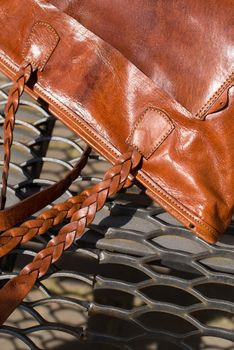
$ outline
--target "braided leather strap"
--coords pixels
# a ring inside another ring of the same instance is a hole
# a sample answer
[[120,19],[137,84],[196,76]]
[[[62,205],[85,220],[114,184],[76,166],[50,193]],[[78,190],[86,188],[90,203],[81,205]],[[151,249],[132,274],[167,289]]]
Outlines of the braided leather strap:
[[[24,63],[20,66],[19,71],[16,75],[12,88],[10,90],[7,103],[5,109],[4,136],[4,161],[2,177],[2,184],[0,210],[0,231],[7,230],[26,219],[29,216],[40,210],[63,194],[78,175],[87,162],[89,155],[91,151],[91,147],[87,147],[82,156],[75,166],[66,177],[55,184],[4,210],[6,199],[7,184],[9,169],[11,147],[13,140],[13,134],[15,122],[15,117],[19,104],[20,98],[24,90],[26,84],[35,68],[34,69],[30,63]],[[7,253],[17,245],[17,241],[8,240],[8,247],[0,247],[1,252],[0,256],[4,255]],[[5,244],[5,239],[0,244]],[[6,235],[9,236],[9,231]]]
[[0,291],[0,324],[4,323],[9,316],[29,292],[38,278],[46,274],[51,264],[57,261],[65,250],[69,248],[76,238],[80,238],[83,234],[86,228],[93,220],[97,212],[104,206],[106,199],[119,191],[125,184],[131,171],[141,162],[141,156],[136,150],[132,150],[119,157],[117,164],[108,170],[101,182],[83,192],[83,194],[86,198],[78,211],[73,212],[70,223],[61,228],[57,236],[52,238],[48,243],[47,246],[36,255],[32,262],[27,265],[21,270],[20,274],[9,281]]
[[[7,254],[19,244],[27,242],[37,235],[41,235],[48,231],[48,229],[62,222],[66,218],[70,218],[74,212],[74,211],[79,209],[81,204],[86,197],[83,193],[68,199],[65,203],[56,204],[50,209],[44,212],[37,216],[37,218],[29,220],[23,223],[18,227],[14,227],[6,231],[0,235],[0,258]],[[71,178],[69,181],[70,184],[74,178],[76,178],[87,162],[91,149],[90,147],[87,147],[83,154],[75,166],[73,170],[74,174],[70,172],[69,175]],[[46,196],[46,200],[51,198],[45,190],[40,192],[43,196]],[[43,199],[40,198],[40,202],[44,203]],[[32,199],[34,197],[29,197]]]
[[[20,223],[21,223],[33,214],[44,208],[49,204],[53,202],[63,194],[69,187],[74,180],[78,177],[80,173],[87,163],[91,150],[91,147],[86,147],[86,148],[78,161],[73,168],[65,177],[54,184],[30,196],[3,210],[0,210],[0,231],[5,231],[10,229]],[[0,242],[0,245],[5,243],[4,242]],[[0,255],[1,258],[1,252]]]
[[15,122],[15,115],[18,109],[19,105],[20,98],[24,90],[25,85],[29,79],[32,73],[32,67],[30,63],[24,63],[20,68],[17,74],[12,87],[11,88],[9,94],[8,101],[5,108],[4,136],[4,160],[2,176],[2,185],[0,205],[0,209],[3,210],[5,206],[6,199],[7,183],[9,170],[11,147],[13,140],[13,133]]
[[65,219],[71,218],[72,214],[79,209],[86,196],[84,193],[82,193],[69,199],[63,203],[56,204],[50,209],[37,216],[35,219],[29,220],[25,222],[18,227],[12,228],[3,233],[0,237],[0,257],[4,256],[17,246],[17,245],[25,243],[31,240],[35,236],[44,234],[46,232],[52,227],[59,224]]
[[[36,236],[38,235],[42,235],[48,231],[52,227],[61,223],[65,219],[70,219],[75,212],[80,209],[81,205],[87,196],[87,190],[83,192],[70,198],[62,203],[56,204],[50,209],[45,211],[39,215],[35,218],[27,221],[23,223],[18,227],[13,227],[9,229],[0,235],[0,258],[4,256],[20,244],[26,243]],[[87,160],[86,155],[91,151],[87,148],[79,162],[80,164],[79,171],[85,166]],[[132,185],[132,181],[128,178],[125,183],[123,187],[128,187]]]

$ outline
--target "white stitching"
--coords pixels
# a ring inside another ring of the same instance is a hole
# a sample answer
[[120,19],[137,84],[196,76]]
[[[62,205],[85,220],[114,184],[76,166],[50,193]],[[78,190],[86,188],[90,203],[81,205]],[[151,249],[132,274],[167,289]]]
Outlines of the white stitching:
[[212,105],[217,99],[225,90],[228,86],[234,79],[234,72],[232,72],[221,85],[218,89],[205,104],[195,115],[195,118],[202,119],[204,119],[205,115],[209,109]]
[[[38,70],[43,70],[45,64],[51,55],[57,45],[58,41],[59,41],[59,37],[57,33],[54,28],[47,23],[46,22],[38,21],[33,26],[27,40],[25,45],[22,51],[22,55],[25,60],[33,65],[34,67],[40,69]],[[29,48],[31,44],[32,40],[32,34],[36,32],[37,27],[41,27],[39,26],[43,26],[50,30],[53,34],[54,36],[54,40],[53,45],[51,44],[52,45],[48,48],[48,52],[44,59],[39,65],[32,60],[29,60],[27,57],[27,51]]]
[[[132,131],[128,137],[126,141],[129,144],[138,150],[139,153],[143,155],[147,160],[152,154],[161,144],[167,137],[175,127],[173,123],[170,118],[165,114],[167,113],[162,112],[160,109],[152,107],[148,107],[140,117],[136,123]],[[145,114],[150,110],[155,111],[158,113],[166,120],[167,124],[170,124],[170,128],[165,132],[157,143],[153,145],[149,151],[145,154],[139,149],[137,145],[135,145],[131,139],[133,138],[133,135],[138,126],[140,125],[143,120],[145,116]]]

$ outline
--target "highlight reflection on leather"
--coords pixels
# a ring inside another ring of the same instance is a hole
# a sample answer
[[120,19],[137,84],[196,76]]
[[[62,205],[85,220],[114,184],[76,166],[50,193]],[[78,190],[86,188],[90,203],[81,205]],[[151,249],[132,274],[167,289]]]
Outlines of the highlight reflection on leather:
[[[233,89],[233,50],[234,30],[233,26],[234,8],[231,0],[199,0],[195,2],[191,0],[147,2],[143,1],[105,0],[68,1],[63,0],[43,1],[24,0],[20,2],[16,0],[2,0],[1,5],[0,17],[3,28],[0,34],[0,68],[12,78],[23,60],[22,49],[34,24],[39,21],[47,22],[55,29],[60,39],[43,72],[38,73],[38,83],[28,90],[35,97],[40,96],[48,103],[52,112],[99,152],[113,162],[119,153],[124,153],[128,148],[126,141],[132,133],[140,118],[148,108],[160,110],[171,118],[174,128],[167,136],[148,159],[144,159],[141,170],[137,173],[137,178],[147,189],[147,193],[184,224],[197,234],[210,242],[215,242],[220,234],[225,230],[230,221],[233,211],[234,197],[232,190],[234,184],[233,147],[234,128],[232,120],[234,110]],[[154,131],[157,135],[164,132],[155,112],[155,118],[150,118],[148,128]],[[151,139],[144,138],[144,148],[151,149]],[[61,12],[49,3],[53,3],[71,16]],[[20,18],[20,31],[19,24],[14,18]]]
[[162,0],[153,1],[111,0],[85,0],[81,1],[73,0],[47,0],[76,19],[87,28],[115,47],[157,84],[177,100],[194,115],[198,112],[201,108],[217,90],[223,82],[234,69],[233,64],[233,19],[234,13],[233,2],[229,0],[196,0],[172,0],[168,1]]

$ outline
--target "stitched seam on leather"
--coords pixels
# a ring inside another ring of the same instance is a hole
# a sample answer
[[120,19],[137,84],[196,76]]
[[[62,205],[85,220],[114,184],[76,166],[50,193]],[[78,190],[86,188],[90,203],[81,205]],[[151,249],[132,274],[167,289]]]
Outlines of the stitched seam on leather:
[[225,80],[218,89],[205,104],[195,115],[196,118],[202,119],[204,118],[206,113],[219,96],[223,93],[228,86],[234,79],[234,72],[232,72]]
[[69,107],[67,107],[63,105],[56,101],[54,96],[44,89],[41,85],[37,83],[37,90],[39,90],[41,95],[43,95],[54,104],[61,109],[73,119],[74,119],[83,127],[90,133],[91,133],[96,140],[100,142],[112,152],[116,153],[115,154],[115,155],[119,155],[116,151],[112,150],[114,149],[108,145],[102,138],[98,137],[94,131],[81,120],[78,118],[82,118],[68,111]]
[[29,60],[27,57],[27,51],[29,48],[31,44],[32,40],[31,34],[35,32],[36,31],[36,27],[40,26],[44,26],[48,28],[53,34],[55,38],[54,43],[54,45],[51,44],[49,48],[48,52],[44,59],[38,67],[38,64],[32,60],[30,60],[30,62],[32,65],[40,70],[42,70],[47,61],[53,52],[57,43],[59,39],[59,37],[57,33],[54,28],[47,23],[46,22],[38,21],[33,26],[25,45],[23,50],[22,53],[23,58],[28,62]]
[[[38,83],[37,84],[34,88],[35,92],[39,91],[38,92],[43,95],[55,105],[61,109],[74,121],[74,119],[91,134],[92,134],[95,140],[98,141],[111,151],[111,153],[118,157],[121,153],[114,149],[114,146],[112,147],[107,144],[105,140],[104,140],[97,134],[87,125],[78,116],[73,113],[69,111],[69,107],[63,105],[56,99],[45,89]],[[12,62],[11,59],[2,52],[0,52],[0,57],[3,62],[12,70],[16,73],[19,66]],[[61,115],[60,110],[56,112]],[[36,99],[35,95],[33,98]],[[26,88],[27,90],[27,85]]]
[[216,236],[218,235],[218,231],[214,228],[213,228],[208,224],[206,223],[196,216],[183,207],[181,205],[178,201],[177,199],[176,199],[170,194],[164,190],[163,191],[158,188],[160,186],[154,181],[154,182],[158,187],[157,187],[148,180],[144,175],[142,169],[142,174],[138,174],[143,177],[145,182],[146,182],[151,186],[164,197],[170,202],[187,215],[203,226],[212,234],[213,234]]
[[[203,221],[192,214],[186,209],[182,207],[181,206],[174,197],[173,197],[164,190],[163,191],[158,188],[159,186],[154,180],[155,184],[155,185],[147,179],[146,178],[144,173],[143,175],[143,170],[141,170],[141,174],[139,173],[138,172],[138,176],[143,178],[145,182],[146,182],[151,186],[158,192],[166,199],[187,215],[189,217],[190,217],[203,226],[213,235],[217,237],[219,232],[214,229],[204,222]],[[99,141],[105,146],[113,153],[117,156],[119,154],[102,139],[97,136],[88,126],[84,124],[76,117],[70,112],[69,113],[68,108],[56,101],[51,97],[47,91],[44,91],[44,87],[43,89],[37,82],[37,88],[35,88],[35,90],[39,90],[41,94],[45,96],[50,100],[56,105],[60,108],[64,110],[64,112],[72,117],[72,119],[76,119],[86,130],[90,132],[97,141]],[[8,58],[7,56],[4,62],[9,66]],[[180,218],[179,214],[177,217]],[[13,63],[13,67],[15,66]]]
[[[134,128],[128,137],[126,141],[126,143],[130,144],[132,146],[137,149],[139,153],[143,155],[147,160],[152,154],[162,143],[172,131],[175,127],[173,123],[167,115],[159,109],[157,108],[152,107],[148,107],[143,113],[138,120],[135,125]],[[170,124],[170,128],[163,134],[158,142],[152,146],[150,150],[145,154],[139,149],[139,147],[132,142],[133,135],[138,126],[140,125],[143,120],[145,116],[145,114],[150,110],[154,111],[158,113],[166,120],[168,126],[168,124]]]
[[[218,232],[216,231],[207,224],[189,212],[179,204],[175,198],[165,191],[167,193],[165,193],[158,188],[154,186],[153,186],[162,196],[166,198],[171,202],[179,209],[185,213],[203,226],[212,234],[216,235],[217,237]],[[43,94],[59,107],[61,108],[67,113],[77,120],[83,126],[90,132],[91,132],[93,136],[109,149],[109,150],[113,152],[113,149],[103,140],[98,138],[96,134],[91,130],[76,117],[72,114],[67,111],[67,108],[60,104],[49,96],[46,95],[48,94],[43,91],[40,92]],[[152,185],[151,182],[146,179],[144,180],[150,185]],[[159,186],[156,182],[154,183],[158,186]],[[115,154],[117,155],[117,151]]]

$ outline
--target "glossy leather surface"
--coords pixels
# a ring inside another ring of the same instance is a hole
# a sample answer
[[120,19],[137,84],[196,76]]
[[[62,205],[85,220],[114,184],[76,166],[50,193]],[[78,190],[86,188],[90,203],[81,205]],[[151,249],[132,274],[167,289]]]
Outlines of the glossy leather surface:
[[148,1],[140,0],[47,0],[62,10],[75,18],[86,27],[116,48],[157,84],[171,95],[194,115],[198,113],[206,103],[234,70],[233,30],[234,4],[232,0],[152,0]]
[[[38,73],[38,83],[27,90],[35,97],[39,96],[48,102],[51,110],[66,124],[111,161],[115,160],[118,154],[126,151],[128,147],[126,142],[148,109],[151,108],[166,114],[173,124],[174,128],[147,159],[143,159],[143,165],[136,178],[146,187],[149,194],[185,225],[197,234],[210,242],[215,242],[219,234],[225,230],[230,221],[233,212],[234,196],[232,189],[234,184],[233,145],[234,129],[232,120],[234,111],[234,88],[232,88],[233,50],[233,22],[234,14],[232,1],[146,1],[128,1],[123,5],[122,1],[105,1],[61,1],[60,7],[79,19],[86,28],[70,17],[60,12],[47,2],[29,0],[13,1],[3,0],[0,7],[0,18],[4,28],[0,34],[0,68],[12,78],[23,60],[22,51],[25,43],[35,22],[40,21],[48,22],[58,33],[60,40],[42,73]],[[149,129],[157,135],[165,133],[165,127],[156,116],[148,118]],[[147,155],[152,147],[152,137],[144,139],[144,147]],[[127,59],[107,43],[91,32],[87,27],[123,52]],[[201,121],[204,113],[196,114],[200,110],[205,111],[206,119]],[[20,31],[18,22],[13,18],[20,18]],[[231,78],[224,82],[228,74]]]

